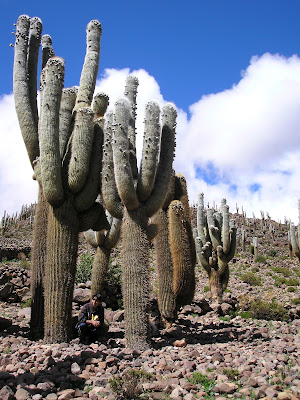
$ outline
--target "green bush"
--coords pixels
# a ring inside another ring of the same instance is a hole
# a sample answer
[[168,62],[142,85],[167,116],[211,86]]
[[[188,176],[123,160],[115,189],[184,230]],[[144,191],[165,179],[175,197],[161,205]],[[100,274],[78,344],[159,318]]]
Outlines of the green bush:
[[240,374],[238,370],[233,368],[224,368],[223,370],[223,374],[227,376],[229,380],[234,381],[238,380],[240,376]]
[[204,291],[205,293],[210,291],[210,290],[209,286],[205,286],[204,289]]
[[300,284],[298,280],[294,278],[291,278],[286,281],[286,285],[291,286],[298,286]]
[[251,301],[250,307],[250,311],[253,318],[267,320],[288,321],[289,319],[288,311],[284,307],[282,304],[278,303],[274,300],[267,302],[260,299],[256,299]]
[[243,274],[241,278],[243,282],[250,284],[252,286],[261,286],[261,277],[259,276],[257,276],[252,273],[245,273],[247,274]]
[[286,278],[281,277],[273,276],[273,278],[275,281],[275,286],[278,286],[285,285],[287,282]]
[[295,287],[288,287],[287,290],[289,292],[295,292],[296,291]]
[[272,249],[268,251],[267,254],[268,256],[272,257],[276,257],[277,255],[277,251],[273,249]]
[[266,263],[266,257],[265,257],[261,255],[260,255],[253,261],[260,263]]
[[293,305],[299,305],[300,303],[300,298],[294,298],[296,299],[292,299],[291,302]]
[[140,399],[143,390],[141,385],[143,382],[151,380],[153,377],[153,375],[143,370],[132,369],[127,371],[121,376],[116,376],[110,379],[109,382],[111,388],[120,398],[125,399]]
[[279,267],[271,267],[271,268],[274,272],[279,273],[286,277],[287,277],[291,275],[291,271],[287,268],[278,266]]
[[259,267],[255,266],[254,268],[253,266],[251,270],[253,273],[258,272],[260,271]]
[[75,279],[76,284],[77,283],[84,283],[90,280],[91,280],[91,273],[93,262],[93,258],[90,253],[83,253],[80,258],[80,261],[77,267]]
[[215,381],[214,379],[210,379],[205,375],[200,372],[193,372],[191,376],[189,377],[187,377],[188,383],[189,382],[195,385],[201,385],[201,386],[206,393],[207,395],[207,397],[214,395],[214,391],[213,390],[215,386]]
[[294,272],[300,279],[300,270],[297,268],[295,268],[294,271]]

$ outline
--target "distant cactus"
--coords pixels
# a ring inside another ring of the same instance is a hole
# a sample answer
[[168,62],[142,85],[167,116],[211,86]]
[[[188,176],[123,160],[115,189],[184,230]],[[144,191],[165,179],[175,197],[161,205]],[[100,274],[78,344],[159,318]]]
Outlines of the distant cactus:
[[223,294],[228,284],[229,276],[229,271],[228,262],[234,257],[236,246],[236,229],[234,221],[229,222],[229,207],[224,203],[219,213],[215,213],[213,209],[204,210],[203,197],[203,192],[199,196],[199,201],[197,213],[197,227],[194,234],[195,236],[196,250],[198,261],[208,274],[211,297],[213,303],[221,303]]
[[[41,97],[40,116],[37,115],[36,96],[36,81],[39,44],[42,27],[40,19],[31,19],[26,16],[20,16],[17,23],[14,69],[14,90],[16,110],[26,148],[41,190],[49,208],[46,251],[46,262],[44,275],[45,299],[45,319],[44,336],[46,341],[51,342],[67,341],[71,339],[71,310],[77,257],[78,233],[91,228],[98,230],[109,228],[102,205],[95,201],[99,191],[101,160],[102,130],[94,116],[91,106],[98,68],[100,49],[101,23],[92,20],[87,27],[87,50],[78,93],[73,89],[63,89],[64,73],[64,61],[56,57],[49,58],[42,72],[40,89]],[[35,35],[35,40],[29,39]],[[40,30],[36,34],[37,26]]]
[[162,130],[160,126],[160,113],[159,106],[153,102],[147,103],[145,114],[145,132],[141,167],[138,173],[135,156],[135,101],[138,82],[137,78],[129,77],[126,83],[126,99],[117,101],[115,105],[115,114],[107,117],[104,146],[102,180],[102,196],[106,208],[115,218],[122,218],[122,237],[123,299],[125,314],[125,339],[128,347],[143,349],[149,347],[149,323],[148,319],[149,297],[149,240],[152,235],[148,220],[161,206],[166,194],[172,170],[172,163],[174,155],[176,110],[172,105],[165,106],[162,113]]
[[158,233],[154,240],[157,267],[158,269],[158,303],[163,325],[167,327],[176,319],[176,315],[180,306],[190,303],[193,299],[195,286],[195,276],[194,272],[195,262],[195,249],[192,234],[186,183],[184,176],[180,174],[176,174],[170,181],[169,192],[161,209],[153,216],[152,221],[158,228]]

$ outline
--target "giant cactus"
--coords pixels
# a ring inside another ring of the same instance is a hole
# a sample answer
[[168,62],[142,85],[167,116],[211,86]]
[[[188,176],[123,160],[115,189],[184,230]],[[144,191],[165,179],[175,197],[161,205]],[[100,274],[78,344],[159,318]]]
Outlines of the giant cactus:
[[122,259],[123,277],[122,286],[125,315],[125,336],[128,347],[143,349],[149,347],[149,324],[148,317],[149,295],[149,219],[161,206],[166,194],[172,170],[172,163],[174,154],[176,110],[172,105],[164,106],[162,114],[162,129],[160,125],[160,113],[159,106],[153,102],[147,103],[145,113],[145,131],[141,167],[138,172],[135,156],[135,136],[134,119],[136,90],[138,82],[136,78],[129,77],[126,83],[126,95],[129,100],[125,99],[116,102],[114,116],[107,116],[107,123],[105,133],[102,179],[102,196],[106,208],[115,218],[122,218],[121,236],[122,240]]
[[[20,16],[18,20],[15,48],[14,75],[14,92],[15,104],[21,130],[30,161],[33,168],[35,160],[39,153],[38,144],[38,119],[36,94],[37,80],[37,64],[39,52],[40,40],[42,43],[42,69],[44,68],[49,58],[54,55],[51,38],[49,35],[44,35],[41,39],[42,28],[42,24],[39,18],[31,18],[24,16]],[[48,205],[43,194],[42,186],[39,183],[39,192],[34,225],[32,260],[31,293],[32,302],[31,307],[31,315],[30,328],[32,337],[38,337],[43,334],[44,326],[44,271],[46,256],[46,245],[48,210]],[[28,53],[24,52],[28,47]]]
[[[108,227],[103,207],[95,201],[99,191],[101,160],[102,129],[94,115],[98,116],[98,110],[94,113],[90,106],[92,101],[98,68],[100,49],[101,23],[92,20],[87,27],[87,50],[78,92],[73,89],[63,89],[64,73],[64,61],[57,57],[50,58],[41,74],[41,96],[40,117],[37,116],[35,79],[37,74],[37,62],[31,61],[38,58],[38,42],[32,47],[28,41],[32,30],[30,17],[20,16],[17,23],[14,69],[14,91],[16,108],[23,137],[30,160],[34,168],[35,176],[39,183],[49,207],[47,234],[47,244],[44,287],[45,285],[45,302],[44,311],[45,319],[44,336],[46,341],[51,342],[69,341],[71,337],[71,310],[77,257],[78,233],[91,228],[99,230]],[[102,109],[99,113],[104,114]]]
[[229,222],[229,208],[224,200],[221,207],[221,212],[216,212],[212,209],[204,210],[203,193],[200,193],[197,212],[197,228],[195,228],[195,240],[197,257],[199,262],[208,274],[211,297],[213,303],[221,303],[223,294],[228,284],[229,278],[229,270],[228,263],[233,257],[235,253],[236,243],[236,227],[234,221]]
[[176,318],[177,311],[180,306],[190,303],[193,298],[195,286],[195,276],[194,272],[195,262],[195,251],[191,227],[191,221],[188,202],[186,182],[184,176],[180,174],[176,174],[170,181],[168,194],[161,209],[153,216],[152,221],[158,228],[158,233],[154,240],[157,267],[158,271],[158,303],[162,322],[164,326],[168,327]]

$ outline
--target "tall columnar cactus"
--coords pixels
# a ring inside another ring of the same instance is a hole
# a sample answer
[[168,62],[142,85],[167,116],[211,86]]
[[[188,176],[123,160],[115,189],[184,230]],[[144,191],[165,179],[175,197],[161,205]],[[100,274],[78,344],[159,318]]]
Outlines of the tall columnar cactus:
[[[26,16],[20,16],[18,20],[16,36],[14,70],[14,91],[15,105],[21,130],[30,161],[33,168],[35,161],[39,154],[38,141],[38,118],[36,92],[37,88],[37,64],[39,52],[40,40],[42,43],[42,69],[44,68],[49,58],[55,55],[54,54],[50,35],[44,35],[41,39],[42,27],[41,19],[35,17],[30,19]],[[39,183],[39,189],[38,202],[36,210],[33,239],[32,262],[31,291],[32,304],[31,305],[31,316],[30,329],[33,337],[38,337],[43,334],[44,326],[44,274],[46,255],[46,245],[48,210],[48,204],[45,199],[42,187]]]
[[236,228],[234,220],[229,222],[229,207],[223,202],[220,214],[211,209],[204,210],[203,192],[199,196],[197,215],[197,227],[194,232],[197,258],[199,262],[208,274],[211,297],[213,303],[221,303],[223,294],[228,284],[229,276],[229,271],[228,262],[234,257],[236,246]]
[[46,262],[44,275],[45,299],[44,314],[45,318],[44,337],[47,342],[59,342],[71,340],[71,311],[76,265],[78,241],[78,233],[90,228],[100,230],[108,227],[103,207],[95,201],[99,192],[101,161],[102,130],[101,125],[94,115],[103,114],[105,110],[95,112],[90,108],[94,91],[98,68],[100,49],[101,23],[92,20],[87,27],[87,50],[78,93],[73,89],[63,89],[64,73],[64,61],[57,57],[49,58],[42,72],[40,92],[41,96],[40,117],[37,116],[36,97],[36,82],[39,42],[35,41],[33,46],[29,39],[34,29],[31,19],[27,16],[20,16],[17,23],[14,69],[14,92],[16,109],[25,145],[37,179],[49,208],[46,251]]
[[[125,335],[128,347],[145,349],[149,346],[149,323],[148,319],[149,293],[149,219],[161,206],[166,195],[172,171],[172,163],[174,154],[176,110],[172,105],[166,105],[162,112],[162,129],[160,125],[160,108],[155,102],[151,102],[146,105],[145,116],[145,131],[141,167],[136,177],[137,166],[132,161],[131,153],[136,154],[129,128],[134,118],[132,111],[135,106],[135,95],[128,99],[116,101],[114,115],[107,116],[104,146],[102,180],[102,195],[105,206],[112,216],[122,219],[121,235],[122,239],[123,299],[125,314]],[[127,93],[133,93],[137,88],[137,80],[130,77],[126,83]]]
[[163,325],[169,327],[176,318],[177,312],[180,306],[190,303],[193,298],[195,286],[195,276],[194,272],[195,262],[195,249],[192,234],[186,183],[184,176],[180,174],[176,174],[170,181],[168,194],[161,209],[153,216],[152,221],[158,228],[158,233],[154,240],[157,267],[158,271],[158,303]]

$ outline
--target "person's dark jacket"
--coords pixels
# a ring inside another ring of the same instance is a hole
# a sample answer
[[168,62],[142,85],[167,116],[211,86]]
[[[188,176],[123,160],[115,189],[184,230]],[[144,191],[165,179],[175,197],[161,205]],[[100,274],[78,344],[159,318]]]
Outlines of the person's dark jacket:
[[101,325],[105,324],[104,323],[104,309],[102,305],[100,304],[94,311],[91,302],[89,302],[82,307],[80,313],[78,317],[78,324],[83,323],[87,320],[91,320],[92,318],[92,313],[95,317],[97,315]]

